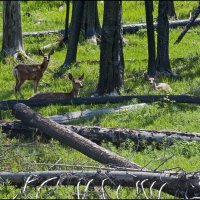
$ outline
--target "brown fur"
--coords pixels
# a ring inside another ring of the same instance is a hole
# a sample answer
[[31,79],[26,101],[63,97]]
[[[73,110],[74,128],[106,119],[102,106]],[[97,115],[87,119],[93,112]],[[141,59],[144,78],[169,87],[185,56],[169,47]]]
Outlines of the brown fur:
[[17,97],[17,93],[18,93],[23,97],[20,90],[23,83],[27,80],[32,80],[34,84],[34,93],[38,92],[37,91],[38,84],[43,75],[46,70],[47,69],[50,58],[50,57],[54,52],[54,50],[52,49],[49,54],[44,54],[40,51],[44,58],[42,63],[40,64],[20,64],[14,67],[13,72],[14,75],[16,79],[15,93]]
[[54,99],[71,98],[75,98],[77,97],[80,90],[83,86],[82,81],[84,77],[84,74],[77,79],[74,79],[71,73],[68,74],[69,78],[72,82],[73,88],[71,91],[72,92],[67,93],[61,92],[52,92],[38,93],[28,99]]

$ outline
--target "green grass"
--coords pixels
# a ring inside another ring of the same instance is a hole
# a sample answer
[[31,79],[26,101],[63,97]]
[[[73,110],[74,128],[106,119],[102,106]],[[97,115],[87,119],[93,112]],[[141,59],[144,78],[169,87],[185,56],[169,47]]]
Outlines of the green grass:
[[[93,117],[89,119],[73,121],[71,124],[110,127],[131,128],[165,130],[170,130],[188,132],[200,132],[199,127],[199,118],[200,106],[196,105],[181,104],[165,100],[151,104],[136,111],[130,111],[112,114],[107,114],[100,117]],[[47,166],[28,165],[23,162],[33,163],[38,162],[56,163],[60,158],[60,163],[89,165],[103,166],[101,164],[66,146],[65,146],[54,140],[46,140],[40,136],[35,136],[29,139],[20,137],[10,138],[0,132],[0,153],[1,171],[25,171],[48,170]],[[104,142],[102,146],[126,158],[143,166],[152,161],[148,166],[149,169],[155,169],[165,159],[173,155],[171,159],[158,169],[165,169],[179,166],[185,170],[192,171],[198,171],[200,163],[200,147],[198,142],[177,142],[169,148],[164,142],[159,149],[152,145],[145,146],[145,149],[138,151],[135,143],[127,141],[118,148],[109,143]],[[183,28],[179,28],[170,30],[170,54],[171,66],[173,70],[180,74],[181,79],[170,79],[164,78],[160,80],[169,83],[173,90],[172,94],[190,94],[199,95],[200,75],[199,67],[200,61],[199,35],[200,29],[198,26],[189,31],[179,45],[173,44]],[[147,68],[147,45],[146,30],[142,30],[135,34],[123,36],[129,41],[124,48],[125,66],[125,81],[122,91],[123,95],[161,94],[152,90],[148,83],[144,81],[143,74]],[[63,5],[63,1],[21,1],[23,31],[56,30],[64,28],[65,12],[65,6],[59,12],[59,7]],[[55,49],[55,53],[52,57],[48,68],[39,84],[39,91],[70,91],[72,86],[68,78],[54,78],[54,74],[64,62],[67,50],[67,46]],[[84,86],[79,95],[85,97],[90,96],[97,86],[99,73],[99,65],[81,62],[71,66],[71,68],[65,73],[71,72],[76,78],[85,72]],[[0,58],[0,100],[15,99],[14,92],[15,81],[12,72],[12,68],[18,63],[14,63],[12,58]],[[123,24],[145,22],[144,1],[123,1]],[[42,62],[42,57],[38,55],[38,49],[42,46],[55,42],[59,37],[58,35],[49,35],[41,37],[24,37],[24,43],[25,51],[37,63]],[[101,105],[61,106],[59,105],[36,108],[33,109],[45,116],[47,116],[80,110],[104,108],[118,105],[105,104]],[[80,40],[78,50],[77,61],[90,60],[99,60],[100,51],[99,47],[87,41]],[[67,187],[67,195],[66,188],[60,187],[53,191],[52,187],[48,191],[44,189],[41,194],[40,198],[71,198],[74,191],[74,187]],[[190,12],[197,8],[198,2],[192,1],[175,1],[178,18],[188,18]],[[0,186],[0,198],[11,198],[15,196],[20,189],[10,187]],[[27,99],[33,94],[33,87],[32,82],[27,81],[22,87],[22,92]],[[134,190],[124,188],[120,192],[120,198],[134,198]],[[10,111],[1,111],[1,119],[10,121],[14,120]],[[4,144],[10,145],[28,143],[28,141],[35,144],[27,147],[23,147],[19,146],[15,148],[4,147]],[[34,198],[36,194],[34,189],[29,188],[30,192],[27,196],[23,196],[20,198]],[[102,22],[103,4],[98,3],[99,13],[101,24]],[[115,190],[107,188],[110,195],[115,198]],[[129,101],[123,105],[137,103],[134,101]],[[55,167],[51,169],[70,169],[66,167],[61,168]],[[157,6],[154,11],[155,19],[157,15]],[[2,13],[2,2],[0,2],[0,13]],[[31,16],[27,17],[25,12],[30,12]],[[36,24],[38,19],[42,19],[41,23]],[[2,21],[0,21],[0,30],[2,30]],[[2,37],[0,37],[0,46],[2,46]],[[135,59],[132,63],[127,59]],[[171,196],[166,195],[165,198],[171,198]],[[93,191],[90,197],[95,195]],[[48,194],[52,191],[52,195]]]

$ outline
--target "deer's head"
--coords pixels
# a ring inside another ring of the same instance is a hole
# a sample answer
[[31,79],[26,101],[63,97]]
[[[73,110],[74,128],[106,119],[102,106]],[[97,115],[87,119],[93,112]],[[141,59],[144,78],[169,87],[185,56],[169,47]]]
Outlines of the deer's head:
[[70,80],[71,80],[73,85],[73,89],[78,91],[79,90],[81,89],[79,88],[83,88],[83,84],[82,81],[84,77],[84,72],[78,79],[74,79],[73,75],[70,73],[69,72],[68,76]]
[[39,54],[43,56],[45,64],[46,62],[47,64],[50,60],[51,55],[53,55],[55,51],[54,50],[53,48],[49,53],[45,53],[41,50],[39,50]]

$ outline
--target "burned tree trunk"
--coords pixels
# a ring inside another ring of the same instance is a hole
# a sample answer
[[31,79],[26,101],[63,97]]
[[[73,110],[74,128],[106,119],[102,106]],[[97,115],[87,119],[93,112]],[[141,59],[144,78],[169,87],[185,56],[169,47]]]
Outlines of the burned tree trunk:
[[[136,142],[137,146],[142,146],[144,141],[146,146],[146,143],[151,144],[152,142],[161,143],[165,142],[167,145],[171,145],[177,140],[192,141],[196,141],[200,142],[200,133],[190,133],[186,132],[166,131],[135,129],[110,128],[106,128],[94,126],[95,127],[85,126],[63,125],[67,129],[69,129],[84,137],[97,143],[101,143],[103,141],[108,141],[118,145],[123,142],[124,142],[128,139]],[[14,137],[20,134],[21,136],[22,134],[26,137],[30,137],[36,131],[34,128],[30,128],[26,126],[20,122],[17,121],[13,122],[1,122],[0,127],[2,131],[11,137]],[[48,118],[59,123],[59,120],[55,120],[55,116],[48,117]]]
[[65,1],[66,5],[66,14],[65,25],[65,29],[63,41],[65,43],[69,42],[68,41],[69,27],[69,16],[70,8],[70,4],[69,0],[67,0]]
[[172,74],[171,69],[169,57],[169,23],[167,13],[168,15],[168,1],[165,1],[159,0],[158,13],[158,21],[157,30],[158,34],[157,39],[157,70],[170,76]]
[[21,120],[25,125],[37,128],[42,132],[47,135],[58,140],[63,143],[77,150],[91,158],[103,164],[108,165],[118,166],[129,167],[137,169],[141,169],[142,168],[138,165],[125,159],[125,158],[119,156],[101,147],[87,139],[66,128],[47,118],[45,118],[33,111],[28,107],[25,105],[20,103],[15,105],[12,112],[15,117]]
[[73,4],[72,16],[71,23],[71,28],[69,36],[69,41],[68,48],[65,60],[63,65],[61,66],[64,68],[68,68],[70,64],[71,64],[76,61],[77,50],[79,37],[80,33],[81,25],[83,14],[83,10],[85,1],[74,1]]
[[3,36],[2,51],[3,55],[7,56],[8,55],[15,55],[19,52],[18,51],[24,52],[23,42],[22,37],[21,15],[20,10],[20,1],[3,1]]
[[122,41],[122,28],[121,24],[122,8],[122,1],[105,1],[104,6],[104,11],[103,24],[101,37],[101,41],[100,50],[101,48],[100,57],[100,65],[99,80],[96,92],[99,95],[108,94],[113,93],[120,94],[120,89],[123,83],[124,75],[124,61]]
[[84,12],[82,26],[85,38],[87,39],[90,38],[94,38],[96,41],[96,36],[100,34],[101,30],[98,14],[97,3],[97,1],[96,0],[94,1],[85,1],[84,10]]
[[168,3],[168,14],[170,18],[178,19],[177,18],[177,16],[175,10],[174,4],[174,0],[169,0]]
[[153,13],[152,15],[153,9],[153,1],[145,0],[145,5],[146,17],[147,31],[148,49],[148,70],[147,72],[149,76],[154,76],[156,72],[156,59],[155,42],[154,30],[153,19]]

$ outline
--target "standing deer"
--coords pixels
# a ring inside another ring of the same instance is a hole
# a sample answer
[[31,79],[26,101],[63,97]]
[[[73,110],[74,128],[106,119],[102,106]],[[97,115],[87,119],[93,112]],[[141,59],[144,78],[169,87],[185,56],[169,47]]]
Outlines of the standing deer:
[[17,98],[17,94],[18,92],[23,99],[23,96],[20,89],[25,80],[32,80],[34,85],[34,93],[38,92],[37,91],[38,84],[43,75],[47,68],[50,60],[50,56],[54,54],[54,49],[52,49],[49,54],[44,54],[40,49],[40,53],[43,57],[43,62],[40,64],[19,64],[13,68],[13,73],[16,79],[15,94]]
[[154,90],[158,91],[171,92],[172,92],[172,88],[166,83],[156,83],[155,78],[151,77],[149,77],[149,81],[152,86]]
[[69,72],[68,76],[72,83],[73,87],[71,91],[72,92],[67,93],[63,92],[52,92],[38,93],[29,98],[30,99],[54,99],[71,98],[75,98],[77,97],[81,87],[82,88],[83,88],[83,84],[82,81],[84,77],[84,74],[77,79],[74,79],[73,75],[70,73]]

